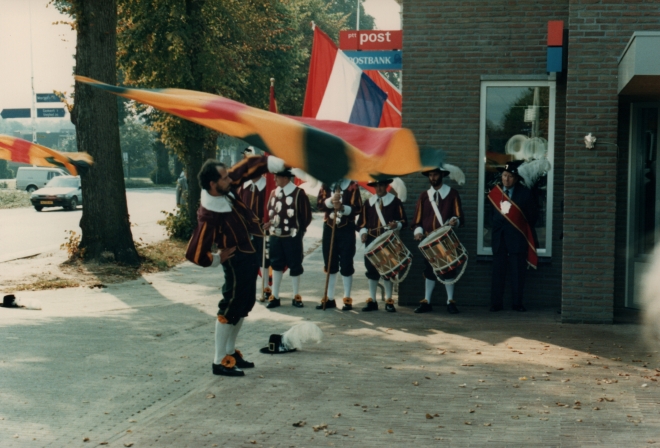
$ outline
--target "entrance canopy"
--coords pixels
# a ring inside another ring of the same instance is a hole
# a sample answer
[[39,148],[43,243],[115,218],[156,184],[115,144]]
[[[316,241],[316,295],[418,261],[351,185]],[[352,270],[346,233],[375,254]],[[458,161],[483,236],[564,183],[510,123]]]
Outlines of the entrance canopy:
[[618,62],[618,95],[660,95],[660,31],[634,32]]

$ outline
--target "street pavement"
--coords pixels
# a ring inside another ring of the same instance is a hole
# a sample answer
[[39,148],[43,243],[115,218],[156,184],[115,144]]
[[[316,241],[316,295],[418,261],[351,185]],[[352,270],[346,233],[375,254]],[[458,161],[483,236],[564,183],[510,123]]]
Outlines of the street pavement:
[[[51,251],[58,249],[68,236],[65,232],[71,230],[80,234],[79,222],[82,214],[82,207],[75,211],[65,211],[61,207],[53,208],[47,208],[38,213],[33,207],[12,209],[0,210],[0,263],[7,261]],[[139,189],[127,190],[127,200],[133,236],[137,242],[141,238],[146,243],[157,241],[167,237],[164,227],[157,224],[158,220],[163,219],[162,210],[171,211],[175,209],[175,193],[173,188],[164,189]]]
[[[398,307],[398,313],[385,313],[382,301],[379,312],[360,312],[369,293],[359,250],[353,292],[356,311],[316,310],[324,285],[320,239],[320,221],[317,214],[304,242],[307,255],[301,287],[305,308],[292,308],[289,276],[284,276],[281,307],[271,311],[258,302],[240,332],[237,346],[256,366],[239,379],[212,375],[214,318],[222,284],[222,269],[203,269],[186,262],[172,270],[101,289],[82,288],[18,293],[18,298],[41,302],[43,310],[0,309],[0,447],[152,447],[217,447],[544,446],[652,446],[660,442],[660,395],[657,347],[644,346],[636,319],[614,325],[562,325],[555,310],[489,313],[485,308],[460,306],[460,282],[455,290],[461,314],[449,315],[440,303],[429,314],[417,315],[410,308]],[[271,333],[281,333],[300,321],[313,321],[323,329],[325,340],[284,356],[259,354]]]

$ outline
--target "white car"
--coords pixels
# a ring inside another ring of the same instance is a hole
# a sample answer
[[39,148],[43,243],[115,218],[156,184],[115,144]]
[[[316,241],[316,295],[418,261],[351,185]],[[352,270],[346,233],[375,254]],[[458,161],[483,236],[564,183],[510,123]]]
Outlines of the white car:
[[45,207],[63,207],[68,210],[76,210],[78,205],[82,205],[82,195],[80,177],[64,175],[55,177],[48,182],[46,186],[32,193],[30,197],[32,204],[37,211],[41,211]]
[[54,177],[67,175],[67,173],[61,169],[48,167],[33,167],[19,167],[16,176],[16,189],[27,191],[28,193],[32,193],[38,189],[43,187]]

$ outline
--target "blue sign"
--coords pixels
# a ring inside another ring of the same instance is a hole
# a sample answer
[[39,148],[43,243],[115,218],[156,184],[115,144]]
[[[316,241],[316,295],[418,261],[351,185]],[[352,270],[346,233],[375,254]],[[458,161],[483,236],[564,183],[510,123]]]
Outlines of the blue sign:
[[31,111],[28,107],[27,109],[4,109],[0,112],[0,116],[4,119],[11,118],[31,118]]
[[65,112],[63,108],[38,108],[37,111],[37,117],[40,118],[44,118],[63,117],[65,116]]
[[402,70],[402,51],[343,51],[361,70]]
[[60,102],[60,96],[59,98],[56,94],[50,93],[37,93],[36,96],[36,102],[40,103],[43,102]]

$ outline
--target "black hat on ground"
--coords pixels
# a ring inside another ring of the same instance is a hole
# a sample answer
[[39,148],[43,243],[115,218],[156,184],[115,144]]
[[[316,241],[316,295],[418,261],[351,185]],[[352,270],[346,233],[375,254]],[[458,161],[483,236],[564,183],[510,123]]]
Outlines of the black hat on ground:
[[292,178],[295,177],[290,168],[285,168],[285,169],[279,172],[275,173],[274,172],[275,176],[279,176]]
[[3,298],[3,302],[1,306],[7,308],[18,308],[18,304],[17,306],[16,301],[15,295],[11,294],[9,295],[5,295]]
[[280,334],[271,334],[269,340],[268,346],[261,348],[260,351],[261,353],[270,354],[279,354],[290,353],[296,351],[296,348],[289,349],[283,342],[282,335]]
[[368,182],[367,185],[371,187],[375,187],[379,185],[388,185],[392,183],[394,179],[390,178],[389,179],[379,180]]
[[497,170],[501,173],[505,171],[517,176],[521,176],[520,175],[518,171],[519,167],[525,162],[521,160],[514,160],[516,161],[511,161],[506,163],[503,167],[497,167]]

